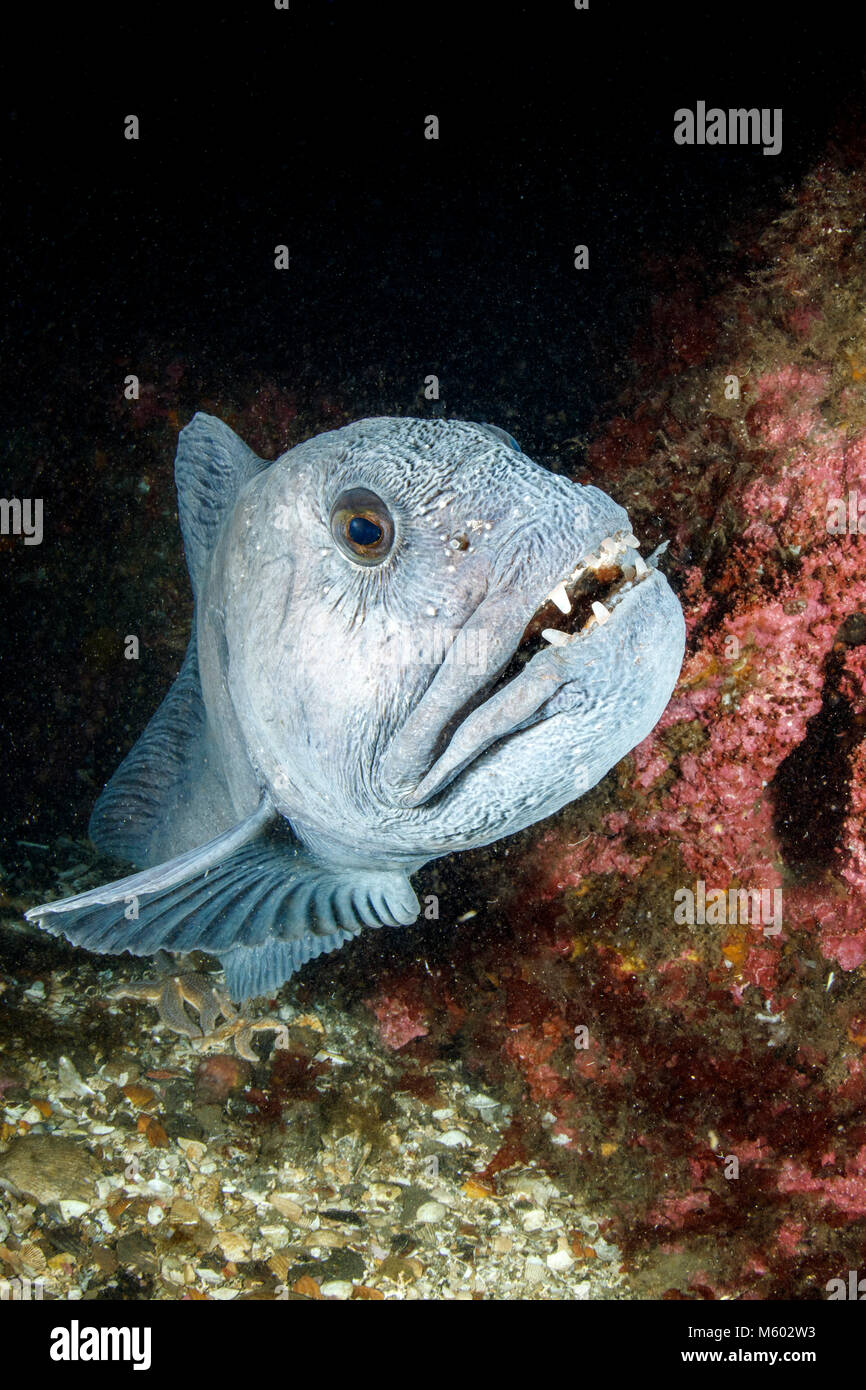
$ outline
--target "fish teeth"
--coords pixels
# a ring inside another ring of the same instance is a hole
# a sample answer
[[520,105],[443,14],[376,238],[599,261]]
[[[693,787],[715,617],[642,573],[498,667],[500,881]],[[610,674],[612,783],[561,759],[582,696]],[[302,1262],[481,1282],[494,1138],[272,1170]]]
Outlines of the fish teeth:
[[625,541],[614,537],[606,537],[600,544],[599,553],[588,556],[584,562],[585,566],[594,569],[607,566],[616,561],[618,555],[627,548]]
[[566,645],[571,639],[568,634],[558,629],[552,629],[548,628],[541,631],[541,637],[551,645],[559,647]]
[[611,616],[609,610],[598,600],[592,602],[592,610],[597,622],[601,625],[607,622]]
[[[598,552],[591,553],[581,560],[564,583],[573,584],[588,570],[592,571],[607,567],[612,563],[616,563],[621,555],[630,550],[638,550],[641,541],[632,533],[628,533],[605,537],[600,544]],[[556,596],[562,586],[558,586],[549,597],[561,607],[565,614],[571,610],[563,608]],[[637,573],[642,574],[644,570],[639,567]],[[635,576],[626,574],[627,579]],[[641,556],[637,559],[642,564]]]
[[549,600],[553,601],[562,613],[566,615],[570,613],[572,609],[572,605],[570,600],[566,591],[565,582],[563,581],[556,586],[548,596]]
[[642,556],[636,553],[635,560],[635,568],[638,575],[643,575],[648,573],[648,567]]

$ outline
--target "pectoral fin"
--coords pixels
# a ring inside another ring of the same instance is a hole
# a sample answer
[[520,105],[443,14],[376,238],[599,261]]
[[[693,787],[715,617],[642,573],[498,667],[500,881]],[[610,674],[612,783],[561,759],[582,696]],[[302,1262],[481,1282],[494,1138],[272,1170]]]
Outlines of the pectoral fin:
[[336,949],[367,926],[411,924],[419,914],[419,905],[405,872],[399,869],[332,868],[316,861],[302,848],[266,798],[250,818],[206,844],[163,864],[74,897],[34,907],[25,916],[73,943],[98,952],[151,955],[163,949],[179,953],[197,949],[217,955],[224,966],[229,993],[236,1000],[274,991],[309,959]]

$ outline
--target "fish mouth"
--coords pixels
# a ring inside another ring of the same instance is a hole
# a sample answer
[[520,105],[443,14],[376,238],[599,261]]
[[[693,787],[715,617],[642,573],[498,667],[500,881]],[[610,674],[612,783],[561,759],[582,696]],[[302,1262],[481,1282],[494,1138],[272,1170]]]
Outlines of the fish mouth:
[[482,697],[488,700],[522,674],[528,662],[551,646],[563,647],[607,622],[618,603],[649,574],[650,567],[638,552],[639,540],[632,534],[619,534],[604,539],[597,553],[590,554],[559,580],[531,617],[509,662]]
[[[505,589],[487,597],[462,627],[437,676],[389,751],[402,762],[401,805],[417,808],[438,794],[480,755],[507,738],[547,717],[546,705],[562,688],[582,679],[595,661],[623,659],[625,647],[632,649],[648,589],[662,586],[679,612],[679,604],[655,566],[658,551],[647,561],[639,554],[637,538],[626,528],[607,535],[596,550],[561,571],[552,585],[548,582],[522,601]],[[486,672],[463,670],[484,631],[490,637]]]

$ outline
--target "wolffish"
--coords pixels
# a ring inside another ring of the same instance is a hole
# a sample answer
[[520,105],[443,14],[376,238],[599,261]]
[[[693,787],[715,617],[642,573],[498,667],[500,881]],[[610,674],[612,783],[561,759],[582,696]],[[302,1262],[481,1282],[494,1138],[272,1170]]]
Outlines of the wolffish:
[[409,879],[425,862],[453,851],[486,845],[552,814],[589,789],[654,727],[669,699],[683,659],[685,631],[680,603],[654,562],[642,559],[625,510],[594,486],[580,486],[531,462],[506,433],[492,426],[445,420],[373,418],[312,438],[266,465],[220,420],[198,413],[180,435],[175,467],[180,521],[195,601],[192,635],[180,673],[160,708],[104,790],[91,817],[90,835],[99,848],[129,861],[141,871],[95,890],[33,908],[26,915],[90,950],[144,955],[200,949],[219,956],[234,1000],[273,991],[304,963],[371,927],[412,923],[420,909]]

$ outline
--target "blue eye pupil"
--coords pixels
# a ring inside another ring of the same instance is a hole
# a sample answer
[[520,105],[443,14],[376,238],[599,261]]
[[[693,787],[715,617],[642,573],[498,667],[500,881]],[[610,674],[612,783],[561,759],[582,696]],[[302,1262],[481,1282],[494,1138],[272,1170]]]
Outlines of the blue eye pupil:
[[390,511],[381,498],[366,488],[358,487],[344,490],[334,501],[328,519],[332,537],[343,556],[357,566],[380,566],[389,558],[395,539],[395,526]]
[[362,516],[353,516],[347,525],[347,532],[349,539],[355,544],[368,547],[377,543],[382,537],[382,529],[367,518]]

